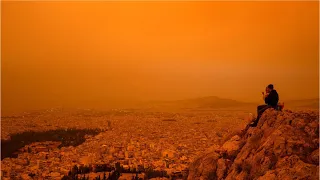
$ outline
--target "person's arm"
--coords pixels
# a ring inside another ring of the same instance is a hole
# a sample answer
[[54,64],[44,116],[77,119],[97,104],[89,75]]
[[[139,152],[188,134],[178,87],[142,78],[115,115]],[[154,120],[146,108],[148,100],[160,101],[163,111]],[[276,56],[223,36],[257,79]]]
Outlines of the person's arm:
[[266,104],[269,104],[270,102],[270,97],[268,92],[265,96],[264,94],[264,100]]
[[263,100],[267,99],[265,98],[268,97],[269,93],[266,93],[266,95],[263,91],[262,93],[263,97],[262,95]]

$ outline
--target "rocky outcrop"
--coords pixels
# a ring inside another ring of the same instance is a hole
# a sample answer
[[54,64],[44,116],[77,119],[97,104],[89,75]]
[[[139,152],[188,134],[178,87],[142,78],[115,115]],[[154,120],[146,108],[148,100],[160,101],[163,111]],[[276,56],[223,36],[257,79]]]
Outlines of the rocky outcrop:
[[261,180],[268,179],[319,179],[319,141],[318,137],[319,133],[319,113],[314,111],[306,111],[294,112],[287,110],[282,112],[269,109],[262,116],[256,128],[248,127],[227,141],[221,146],[216,146],[210,149],[211,151],[195,160],[190,167],[188,180],[194,180],[198,179],[205,180],[224,179],[228,180],[239,179],[257,179]]

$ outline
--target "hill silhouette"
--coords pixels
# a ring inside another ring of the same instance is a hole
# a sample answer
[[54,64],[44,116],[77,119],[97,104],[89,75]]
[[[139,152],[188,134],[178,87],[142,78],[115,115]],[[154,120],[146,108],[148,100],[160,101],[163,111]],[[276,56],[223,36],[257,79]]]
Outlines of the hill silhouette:
[[256,179],[263,180],[271,179],[275,180],[286,179],[307,179],[311,180],[319,178],[319,111],[301,111],[293,112],[289,110],[282,112],[269,109],[263,114],[256,128],[247,128],[233,136],[221,146],[213,146],[207,153],[196,159],[190,167],[188,180],[206,179],[210,180],[219,179],[224,179],[229,180],[233,179],[246,180]]
[[151,101],[145,104],[144,105],[144,106],[155,107],[159,107],[166,108],[164,107],[179,108],[226,108],[244,106],[248,106],[253,105],[252,103],[248,103],[230,99],[220,98],[216,96],[208,96],[204,97],[194,98],[181,100],[165,101]]
[[291,100],[285,101],[285,106],[286,106],[290,108],[297,108],[302,109],[300,108],[313,109],[319,109],[319,98],[316,98],[312,99],[307,99],[295,100]]

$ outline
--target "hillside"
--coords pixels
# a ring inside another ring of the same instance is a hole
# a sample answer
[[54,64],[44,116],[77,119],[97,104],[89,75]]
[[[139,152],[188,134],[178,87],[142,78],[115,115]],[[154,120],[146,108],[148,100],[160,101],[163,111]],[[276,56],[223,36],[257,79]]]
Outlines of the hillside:
[[272,110],[267,110],[263,115],[259,122],[257,127],[253,128],[247,128],[233,136],[221,146],[214,146],[205,154],[195,160],[190,167],[188,180],[205,179],[224,179],[228,180],[235,179],[257,179],[261,180],[278,179],[319,179],[319,141],[318,137],[319,131],[319,112],[311,111],[300,111],[294,112],[287,110],[283,112]]
[[285,102],[285,106],[290,108],[291,109],[297,109],[295,108],[300,109],[304,108],[307,109],[319,109],[319,99],[305,99],[301,100],[293,100],[283,101]]
[[171,101],[153,101],[145,104],[145,106],[153,107],[168,108],[216,108],[225,108],[236,107],[252,105],[252,104],[234,100],[221,98],[214,96],[208,96],[206,97],[194,98],[190,99]]

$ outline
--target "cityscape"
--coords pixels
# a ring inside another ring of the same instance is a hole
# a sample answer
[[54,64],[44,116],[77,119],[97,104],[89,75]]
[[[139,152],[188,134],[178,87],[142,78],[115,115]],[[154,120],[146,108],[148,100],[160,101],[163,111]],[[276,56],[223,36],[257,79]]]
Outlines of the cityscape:
[[[196,112],[192,111],[180,112],[176,113],[170,112],[137,112],[125,110],[115,110],[108,112],[97,112],[89,110],[78,110],[71,113],[68,111],[66,118],[66,111],[58,109],[53,109],[46,111],[38,112],[27,114],[16,119],[22,118],[22,123],[18,121],[10,121],[4,118],[2,124],[2,137],[6,137],[6,130],[20,132],[22,127],[30,127],[31,123],[43,124],[39,127],[49,127],[54,126],[58,129],[64,127],[67,132],[71,128],[78,128],[79,134],[74,137],[80,137],[81,132],[89,127],[85,125],[90,123],[90,127],[99,130],[95,135],[84,134],[85,141],[81,144],[76,146],[67,146],[61,147],[62,142],[54,141],[34,142],[24,146],[16,152],[16,158],[2,158],[1,171],[4,179],[17,178],[31,178],[30,175],[34,174],[35,178],[43,179],[52,178],[62,178],[70,172],[75,166],[80,167],[85,166],[93,168],[97,166],[106,166],[110,167],[107,172],[111,172],[117,165],[121,166],[122,172],[130,172],[133,174],[139,172],[139,178],[145,178],[148,174],[148,169],[158,173],[160,177],[175,177],[185,178],[188,173],[188,165],[199,155],[215,144],[222,143],[230,132],[235,131],[247,124],[243,117],[248,116],[248,113],[238,110],[233,110],[234,117],[230,117],[228,111],[202,111]],[[33,129],[40,132],[46,130],[42,128],[35,128]],[[68,141],[73,142],[77,140],[69,137]],[[58,119],[64,119],[68,124],[63,123]],[[58,135],[61,131],[53,131]]]

